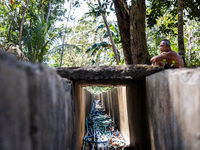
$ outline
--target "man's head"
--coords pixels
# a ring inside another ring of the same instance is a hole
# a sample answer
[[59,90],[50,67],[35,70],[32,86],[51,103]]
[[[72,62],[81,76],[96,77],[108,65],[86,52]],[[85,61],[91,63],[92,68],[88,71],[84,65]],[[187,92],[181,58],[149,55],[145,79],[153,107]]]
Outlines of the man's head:
[[169,40],[165,39],[163,39],[160,44],[160,48],[161,52],[167,52],[171,50],[171,44]]

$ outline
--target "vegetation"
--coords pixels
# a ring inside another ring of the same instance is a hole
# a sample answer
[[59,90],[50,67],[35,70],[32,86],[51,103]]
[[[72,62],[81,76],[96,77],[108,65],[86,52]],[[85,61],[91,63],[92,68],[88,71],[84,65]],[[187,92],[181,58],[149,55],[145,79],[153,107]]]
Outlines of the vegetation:
[[[200,2],[195,0],[149,0],[145,1],[137,0],[132,1],[128,0],[78,0],[26,0],[10,0],[6,1],[0,1],[0,49],[9,50],[8,44],[18,48],[27,57],[29,61],[43,63],[53,67],[89,66],[94,65],[106,65],[148,63],[150,58],[160,53],[159,46],[160,41],[165,38],[170,40],[172,44],[172,49],[182,55],[188,67],[195,67],[200,66]],[[77,20],[75,11],[83,6],[88,7],[87,12],[82,14],[82,18]],[[115,15],[117,19],[109,19],[110,15]]]
[[97,94],[109,91],[110,90],[114,89],[114,87],[109,87],[95,86],[88,86],[84,88],[87,89],[90,93],[95,94]]

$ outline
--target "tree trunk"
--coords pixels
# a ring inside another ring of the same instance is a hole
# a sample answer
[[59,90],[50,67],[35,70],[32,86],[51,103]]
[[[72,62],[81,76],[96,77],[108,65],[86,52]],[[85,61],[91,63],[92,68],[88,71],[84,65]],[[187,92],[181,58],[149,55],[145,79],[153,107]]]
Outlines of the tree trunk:
[[[108,25],[107,19],[106,18],[104,14],[102,13],[101,13],[105,24],[107,29],[107,30],[111,43],[114,54],[117,64],[121,63],[120,62],[119,56],[114,42],[110,29]],[[98,0],[99,7],[102,12],[102,10],[101,4],[100,0]]]
[[50,21],[49,20],[50,13],[51,7],[51,3],[49,1],[48,6],[48,8],[46,18],[46,22]]
[[8,44],[10,41],[11,33],[12,27],[12,23],[9,28],[9,30],[7,42]]
[[12,18],[12,20],[10,24],[8,36],[7,42],[8,44],[11,40],[11,33],[14,22],[15,14],[14,15]]
[[123,50],[125,61],[126,64],[130,64],[134,63],[132,61],[131,55],[130,38],[130,21],[129,10],[125,1],[127,0],[113,0],[114,6],[115,6],[115,10],[117,18],[119,29],[121,37],[122,44]]
[[111,43],[114,54],[117,64],[121,63],[120,62],[119,56],[117,50],[117,49],[114,42],[110,29],[108,25],[107,19],[106,19],[105,15],[102,14],[103,19],[106,26],[107,30]]
[[21,41],[22,37],[22,33],[24,21],[24,18],[29,4],[30,0],[28,0],[26,6],[26,7],[23,13],[22,17],[21,26],[20,24],[19,38],[19,49],[22,50],[22,46]]
[[184,40],[183,25],[183,0],[179,0],[177,1],[178,5],[178,47],[179,55],[183,58],[184,62],[185,67],[186,66],[185,59],[185,55]]
[[[62,49],[61,58],[60,67],[62,67],[62,62],[64,53],[65,43],[64,44],[65,40],[66,34],[67,33],[65,32],[63,37],[62,45]],[[66,31],[67,31],[68,25],[70,14],[72,8],[71,4],[72,5],[70,1],[70,7],[67,19],[66,28],[65,26],[65,31]]]
[[146,30],[145,23],[146,9],[145,0],[137,0],[133,3],[133,0],[132,3],[130,14],[130,38],[131,48],[132,58],[133,64],[150,64],[150,56],[147,49],[146,33],[145,30]]
[[189,34],[188,45],[188,61],[191,62],[191,56],[193,45],[193,31],[192,27],[189,31],[188,36]]

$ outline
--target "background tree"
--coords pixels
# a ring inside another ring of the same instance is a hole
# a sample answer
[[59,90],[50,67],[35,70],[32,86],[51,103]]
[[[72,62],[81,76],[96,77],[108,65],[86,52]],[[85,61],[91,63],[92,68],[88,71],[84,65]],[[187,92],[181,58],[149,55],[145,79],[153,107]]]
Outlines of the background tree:
[[117,18],[119,29],[121,37],[121,42],[122,42],[124,57],[126,65],[127,64],[131,64],[133,63],[132,59],[132,55],[130,43],[130,9],[127,4],[125,0],[113,0],[114,6],[115,6],[115,10]]
[[146,36],[145,31],[145,17],[146,11],[145,0],[138,0],[132,1],[131,7],[130,5],[129,7],[126,0],[118,0],[120,1],[113,0],[114,6],[115,4],[115,9],[119,27],[123,48],[125,60],[126,64],[134,64],[145,63],[149,64],[150,62],[150,58],[149,54],[147,50]]
[[184,24],[183,19],[183,0],[177,0],[178,8],[178,43],[179,55],[183,58],[184,62],[185,67],[186,66],[185,59],[185,51],[184,40],[183,25]]
[[69,19],[72,7],[72,5],[73,5],[71,1],[70,0],[69,4],[68,17],[67,15],[66,25],[64,29],[64,33],[62,41],[62,49],[60,63],[60,67],[62,67],[62,63],[63,57],[65,46],[65,40],[66,34],[65,34],[67,30],[68,26]]
[[[34,60],[36,59],[34,58],[39,59],[39,57],[36,57],[35,53],[31,55],[33,49],[35,49],[34,47],[30,48],[30,43],[34,41],[28,41],[27,38],[29,36],[33,36],[29,38],[32,40],[36,33],[34,33],[35,30],[38,25],[38,18],[42,13],[45,17],[45,23],[49,25],[44,25],[44,23],[40,23],[41,27],[37,27],[37,29],[41,31],[45,28],[49,30],[48,37],[53,36],[52,38],[46,39],[44,41],[44,45],[42,46],[47,46],[45,41],[48,41],[54,37],[52,32],[56,32],[56,31],[52,29],[56,20],[61,19],[66,9],[62,8],[62,4],[63,5],[65,1],[63,0],[32,0],[24,1],[26,0],[22,0],[20,1],[14,1],[16,2],[11,4],[11,3],[7,1],[0,2],[0,16],[1,16],[3,20],[0,20],[1,24],[0,23],[0,28],[2,32],[0,34],[2,35],[0,39],[0,40],[2,44],[6,44],[7,42],[11,42],[15,45],[19,46],[20,49],[26,54],[30,57],[29,60],[40,62],[42,61],[42,59],[38,60]],[[45,55],[45,51],[47,51],[47,49],[44,51],[40,49],[40,50],[37,52],[42,53],[37,56],[41,56]],[[51,27],[51,32],[49,29],[47,26]],[[45,32],[41,32],[41,34],[44,33],[47,35],[45,30]],[[52,4],[51,8],[49,4],[50,3]],[[3,37],[7,37],[6,39]],[[40,36],[43,37],[43,35]]]
[[104,14],[102,6],[103,6],[100,1],[101,0],[98,0],[99,8],[103,18],[107,31],[109,37],[111,42],[112,47],[114,54],[117,64],[121,63],[120,62],[120,59],[115,45],[111,32],[106,18]]
[[[111,45],[116,63],[119,64],[120,62],[120,56],[115,44],[110,27],[109,22],[107,20],[107,16],[109,16],[110,12],[113,11],[112,4],[111,0],[107,0],[102,2],[103,1],[97,0],[97,3],[94,2],[94,0],[86,0],[89,7],[89,12],[85,13],[84,17],[81,19],[85,19],[90,17],[91,15],[95,22],[96,22],[98,17],[101,16],[102,16],[104,24],[106,28],[109,39],[111,44],[107,44],[110,45]],[[96,45],[98,45],[101,43],[103,43],[103,47],[105,48],[105,42],[100,41],[102,42],[98,42],[96,43],[100,43]],[[102,51],[101,49],[100,52]]]
[[145,19],[146,13],[146,9],[145,0],[135,0],[137,1],[132,1],[132,4],[130,14],[130,44],[131,48],[132,60],[133,64],[140,64],[138,63],[145,64],[149,64],[150,62],[150,57],[147,49],[146,32]]
[[[88,46],[89,47],[91,45],[91,41],[92,43],[94,42],[88,39],[92,36],[90,35],[94,35],[94,31],[95,29],[92,31],[90,30],[94,28],[94,24],[92,22],[88,21],[84,21],[73,26],[73,29],[72,27],[68,27],[67,35],[65,41],[65,48],[63,56],[63,61],[62,66],[65,67],[86,66],[90,66],[93,59],[89,54],[85,52]],[[48,63],[49,66],[59,67],[60,65],[60,55],[62,51],[62,44],[57,43],[57,44],[54,48],[49,50],[47,56],[46,54],[45,63]]]
[[23,10],[22,18],[20,26],[19,35],[19,49],[22,50],[22,46],[21,41],[22,43],[21,39],[22,41],[22,35],[24,22],[24,18],[29,5],[30,0],[28,0],[24,11]]
[[[103,32],[102,34],[100,33],[99,36],[102,36],[101,42],[96,42],[90,47],[86,50],[86,53],[90,53],[91,51],[91,55],[96,55],[96,59],[93,61],[94,63],[97,62],[97,58],[98,60],[101,56],[102,55],[103,55],[105,59],[107,54],[107,57],[111,57],[109,58],[107,58],[110,62],[112,64],[114,63],[114,59],[111,58],[114,56],[114,52],[112,52],[111,54],[110,49],[112,49],[112,45],[110,43],[110,38],[108,39],[109,36],[106,28],[104,24],[100,24],[97,28],[95,32],[97,33],[99,32]],[[121,56],[121,63],[119,64],[123,64],[123,54],[119,52],[123,51],[122,50],[121,44],[121,40],[118,27],[117,24],[117,22],[109,22],[109,27],[111,34],[113,40],[118,50],[120,51],[116,51],[120,53],[119,56]]]
[[50,48],[50,46],[54,44],[54,43],[57,39],[59,37],[59,33],[58,33],[54,30],[57,30],[53,27],[52,26],[51,22],[46,22],[45,16],[43,15],[38,15],[37,19],[35,22],[34,26],[30,29],[30,28],[28,29],[26,37],[24,37],[24,46],[27,47],[27,51],[26,55],[30,58],[31,61],[41,63],[43,60],[44,55],[45,55]]

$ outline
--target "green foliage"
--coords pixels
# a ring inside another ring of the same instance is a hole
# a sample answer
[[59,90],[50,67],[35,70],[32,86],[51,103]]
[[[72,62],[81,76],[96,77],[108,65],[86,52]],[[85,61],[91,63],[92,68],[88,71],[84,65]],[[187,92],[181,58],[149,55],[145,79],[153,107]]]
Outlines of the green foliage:
[[[146,18],[147,16],[147,26],[151,28],[153,28],[155,24],[160,24],[158,27],[159,30],[158,31],[163,33],[166,35],[171,34],[176,35],[176,33],[173,28],[177,28],[177,19],[178,15],[177,8],[177,0],[148,0],[147,11]],[[186,13],[187,18],[191,19],[191,20],[195,18],[195,19],[200,21],[200,1],[192,0],[186,0],[188,1],[183,1],[184,3],[185,15]],[[161,22],[158,20],[161,18],[165,19],[165,21]],[[186,19],[185,22],[187,21]]]
[[[86,50],[86,53],[91,53],[91,55],[95,55],[95,59],[92,61],[92,65],[96,63],[96,65],[98,61],[102,61],[99,59],[105,59],[110,62],[110,66],[111,65],[115,62],[114,55],[115,54],[111,51],[112,45],[107,41],[111,41],[109,39],[108,33],[104,24],[100,24],[96,29],[95,31],[96,33],[100,32],[103,33],[102,38],[105,40],[99,43],[95,43],[90,47]],[[122,51],[121,41],[120,32],[119,34],[118,24],[117,26],[116,22],[111,22],[110,24],[109,22],[109,27],[111,31],[111,32],[114,42],[118,47],[119,51]],[[106,53],[107,51],[107,57],[109,58],[106,58],[104,54]],[[124,62],[123,57],[121,57],[122,60],[120,61]],[[122,54],[120,53],[120,55],[124,55]]]
[[95,55],[96,53],[96,56],[94,60],[92,61],[92,65],[96,63],[100,57],[102,53],[103,52],[104,52],[110,48],[112,46],[106,42],[100,42],[102,43],[97,43],[93,44],[90,48],[86,50],[86,54],[87,53],[91,52],[91,55]]
[[[63,67],[82,66],[87,66],[91,65],[92,59],[90,55],[85,52],[90,43],[91,45],[91,41],[90,37],[95,34],[95,29],[93,23],[89,21],[83,21],[80,23],[75,24],[74,23],[73,28],[69,27],[66,32],[67,35],[65,41],[65,46],[63,58]],[[60,65],[61,43],[60,45],[58,42],[58,44],[53,47],[55,48],[50,49],[45,57],[45,63],[53,67],[59,67]],[[65,29],[60,29],[63,30]]]
[[86,15],[90,14],[91,15],[94,17],[94,16],[97,17],[101,15],[102,12],[104,15],[109,15],[111,10],[112,11],[114,10],[113,5],[113,4],[112,0],[107,0],[101,1],[101,6],[102,10],[99,9],[99,5],[98,3],[94,3],[94,1],[88,0],[84,0],[88,5],[90,9],[88,13],[86,13]]
[[[86,0],[89,7],[89,10],[77,24],[74,24],[65,31],[64,27],[55,28],[55,21],[66,21],[67,16],[66,15],[67,10],[64,6],[65,0],[31,0],[27,11],[25,15],[22,37],[22,43],[23,45],[22,50],[28,57],[31,61],[38,62],[42,62],[51,66],[59,67],[60,62],[61,46],[60,42],[64,34],[66,34],[65,49],[63,59],[63,66],[69,67],[74,66],[107,65],[111,65],[115,64],[114,55],[111,49],[107,32],[105,26],[102,22],[101,13],[107,16],[114,10],[112,0],[101,0],[102,11],[100,11],[97,1],[91,0]],[[160,54],[159,44],[161,40],[165,38],[170,40],[172,44],[171,46],[172,50],[178,52],[177,32],[177,0],[148,0],[147,5],[147,25],[146,32],[148,49],[151,57]],[[200,43],[199,39],[200,35],[199,22],[200,10],[200,1],[194,0],[184,1],[184,35],[186,55],[185,56],[187,65],[193,67],[200,66]],[[0,44],[5,45],[9,42],[17,46],[19,42],[19,30],[23,13],[25,9],[27,1],[23,0],[19,1],[15,1],[14,5],[12,5],[7,1],[0,1]],[[109,26],[111,30],[113,38],[121,57],[121,64],[124,64],[123,54],[121,42],[121,38],[118,27],[117,22],[109,22]],[[73,3],[74,9],[78,8],[81,2],[74,0]],[[51,3],[51,9],[49,18],[47,23],[46,19],[49,7],[48,3]],[[72,14],[69,19],[73,21],[76,17]],[[71,2],[73,1],[67,0],[66,2]]]
[[189,21],[185,23],[185,27],[184,31],[185,35],[184,34],[185,40],[184,38],[186,53],[186,57],[185,55],[187,66],[191,67],[195,67],[200,66],[199,59],[200,61],[200,27],[200,22],[193,19],[194,20],[187,20]]
[[97,94],[109,91],[113,89],[115,87],[110,87],[96,86],[87,86],[89,87],[85,87],[89,92],[93,94]]
[[191,56],[186,58],[186,62],[189,67],[199,67],[200,65],[200,50],[196,50],[194,51],[189,55]]
[[[48,33],[48,38],[53,37],[54,32],[52,29],[53,25],[57,19],[62,18],[62,17],[66,11],[63,7],[65,0],[30,0],[30,2],[27,11],[25,15],[22,36],[22,42],[23,44],[22,51],[28,54],[30,58],[34,61],[36,57],[39,62],[43,61],[42,60],[43,55],[45,54],[47,50],[47,46],[52,39],[48,39],[42,40],[44,38],[43,35],[47,35],[47,31],[49,31],[51,26],[51,33]],[[0,2],[0,19],[0,33],[0,41],[3,45],[9,42],[15,43],[13,44],[18,45],[19,41],[19,31],[23,12],[24,12],[26,5],[27,1],[23,0],[19,1],[17,1],[12,5],[7,1]],[[43,14],[43,22],[47,21],[47,16],[49,7],[48,3],[51,3],[51,6],[50,13],[48,21],[49,21],[46,25],[44,24],[38,23],[38,14]],[[38,43],[43,43],[44,43],[43,47],[39,46],[31,48],[33,46],[32,44],[30,48],[30,43],[33,43],[33,38],[40,36],[37,40],[40,41],[36,44],[41,45],[43,45]],[[34,52],[34,48],[37,51],[41,50],[41,54],[33,54],[32,49]],[[27,41],[28,37],[32,41]],[[30,36],[34,36],[35,37],[30,37]],[[29,43],[29,46],[26,45]],[[28,53],[27,49],[29,49]],[[42,29],[39,28],[42,27]],[[47,38],[47,36],[44,37]]]
[[[178,12],[177,11],[177,0],[148,0],[147,11],[147,23],[149,27],[153,27],[156,23],[158,18],[163,16],[166,13],[170,14],[174,17],[170,19],[176,18]],[[187,10],[187,17],[192,20],[193,19],[195,18],[196,19],[199,21],[200,21],[200,17],[199,19],[200,13],[200,1],[194,0],[187,0],[182,2],[184,2],[184,9]]]
[[97,33],[100,29],[104,29],[106,27],[105,24],[101,24],[97,27],[96,31]]
[[147,15],[146,13],[147,21],[147,26],[150,28],[154,28],[155,25],[157,28],[157,34],[163,34],[167,35],[171,34],[172,35],[176,35],[177,31],[176,33],[175,28],[177,28],[177,12],[176,1],[164,1],[158,0],[152,1],[154,0],[149,0],[149,5],[147,5]]
[[192,20],[194,19],[198,21],[200,21],[200,16],[199,18],[200,14],[200,1],[198,0],[185,0],[183,1],[184,3],[184,7],[187,11],[188,12],[187,17]]
[[93,44],[90,48],[86,50],[86,53],[88,53],[92,51],[91,55],[93,55],[100,50],[104,49],[105,50],[109,48],[111,46],[106,42],[100,42],[102,43],[97,43]]
[[36,21],[34,26],[32,28],[28,28],[27,36],[24,39],[24,43],[26,50],[27,48],[26,54],[29,59],[30,60],[34,62],[42,62],[43,60],[44,55],[45,55],[50,47],[49,43],[50,44],[53,44],[58,36],[58,34],[55,34],[54,30],[51,26],[51,23],[49,22],[46,23],[46,22],[43,15],[38,15],[38,17]]

